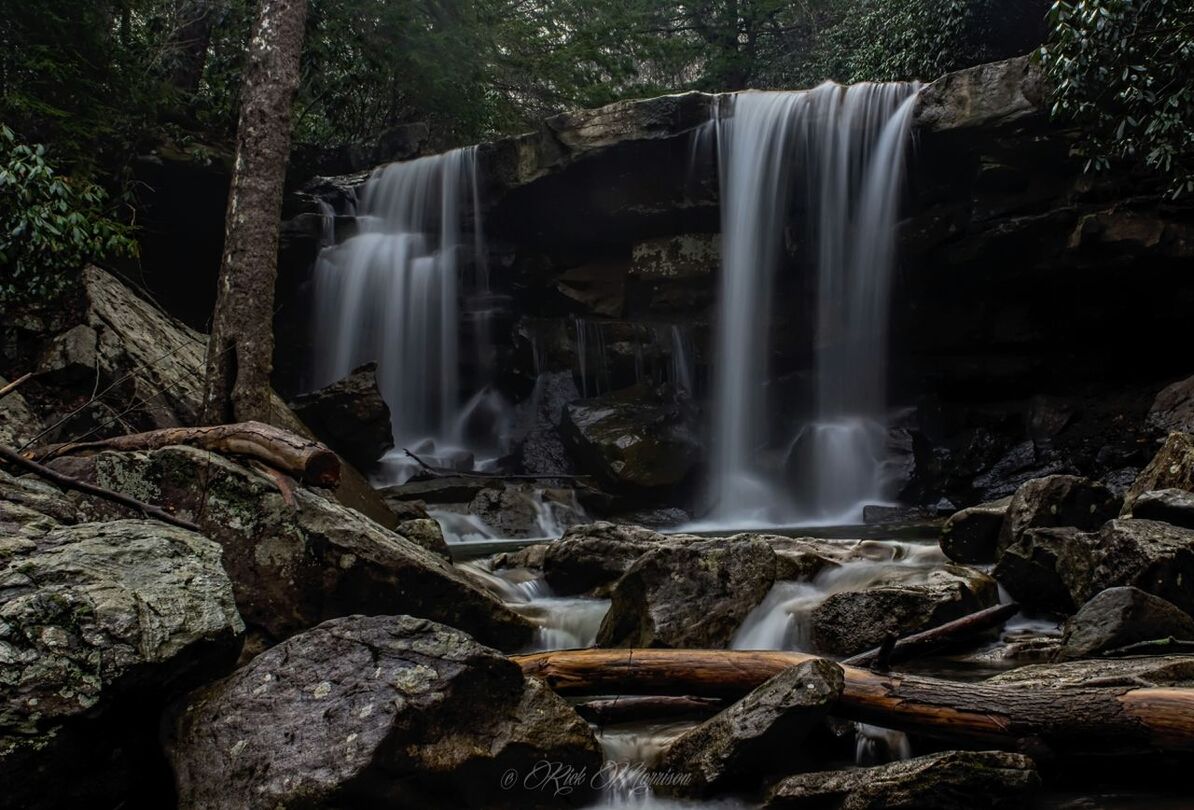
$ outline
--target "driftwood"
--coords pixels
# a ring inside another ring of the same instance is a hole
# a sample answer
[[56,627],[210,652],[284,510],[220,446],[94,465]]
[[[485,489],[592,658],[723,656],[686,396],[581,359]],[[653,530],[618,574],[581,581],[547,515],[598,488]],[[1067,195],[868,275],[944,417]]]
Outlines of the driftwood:
[[27,381],[32,378],[33,374],[30,372],[23,375],[5,385],[0,388],[0,399],[1,399],[14,391]]
[[65,489],[74,490],[111,501],[139,511],[147,516],[181,528],[199,532],[199,527],[190,522],[172,515],[156,506],[144,503],[126,495],[73,478],[29,459],[9,448],[0,445],[0,459],[33,473]]
[[726,705],[726,701],[716,698],[684,696],[629,696],[589,701],[574,706],[577,712],[586,720],[603,725],[634,720],[653,719],[688,716],[695,714],[709,714],[720,710]]
[[310,484],[334,488],[340,481],[340,460],[335,453],[323,445],[293,433],[259,422],[245,422],[217,426],[169,428],[93,441],[52,445],[28,452],[33,459],[42,461],[65,455],[85,454],[106,450],[135,451],[152,450],[174,445],[185,445],[220,453],[248,457]]
[[[834,713],[841,717],[956,743],[1017,750],[1029,745],[1067,754],[1140,754],[1167,751],[1194,752],[1194,689],[1145,685],[1037,687],[1020,683],[969,683],[906,675],[886,675],[844,665],[845,687]],[[607,695],[611,694],[692,695],[737,699],[784,669],[817,657],[806,653],[776,651],[673,650],[661,649],[589,649],[515,656],[525,674],[539,677],[562,695]]]
[[404,448],[405,455],[415,461],[423,470],[434,478],[462,478],[499,481],[510,480],[584,480],[593,477],[588,475],[556,474],[522,474],[482,473],[467,471],[460,471],[436,467],[429,464],[408,449]]
[[884,656],[884,647],[874,649],[843,660],[843,664],[875,668],[885,670],[888,664],[909,660],[965,638],[1000,626],[1019,611],[1019,606],[1013,603],[994,606],[898,640]]

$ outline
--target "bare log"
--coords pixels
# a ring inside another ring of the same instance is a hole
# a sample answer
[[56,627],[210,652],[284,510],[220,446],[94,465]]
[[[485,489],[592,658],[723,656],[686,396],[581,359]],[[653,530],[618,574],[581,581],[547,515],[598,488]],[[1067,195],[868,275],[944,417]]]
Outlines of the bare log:
[[285,430],[258,421],[203,427],[168,428],[89,442],[57,444],[30,451],[29,455],[36,460],[42,461],[65,455],[87,454],[105,450],[134,451],[154,450],[173,445],[185,445],[220,453],[242,456],[259,461],[273,468],[313,485],[335,488],[340,481],[340,461],[337,455],[324,445]]
[[[1012,603],[993,606],[927,630],[897,640],[885,659],[886,664],[898,663],[925,654],[973,635],[1001,626],[1019,611],[1019,605]],[[843,660],[843,664],[876,668],[872,666],[883,659],[883,646]],[[878,669],[887,669],[884,665]]]
[[[845,689],[835,711],[837,716],[958,743],[1017,750],[1030,742],[1066,754],[1140,754],[1168,751],[1194,752],[1194,689],[1173,687],[1093,686],[1044,687],[1021,683],[967,683],[899,674],[882,674],[844,665]],[[663,649],[590,649],[514,656],[525,674],[543,678],[551,688],[564,695],[608,694],[693,695],[737,699],[788,667],[816,658],[811,654],[782,651],[673,650]]]
[[0,388],[0,400],[18,388],[27,381],[33,377],[33,372],[28,372]]
[[195,524],[173,515],[156,506],[144,503],[126,495],[73,478],[36,462],[21,455],[8,447],[0,446],[0,459],[33,473],[65,489],[78,491],[114,502],[141,512],[144,515],[184,529],[199,532],[199,527]]
[[467,478],[471,479],[500,481],[513,480],[584,480],[593,477],[589,475],[559,474],[521,474],[483,473],[468,471],[460,471],[436,467],[429,464],[409,449],[403,448],[405,455],[415,461],[423,470],[434,478]]
[[576,711],[586,720],[600,724],[606,724],[636,720],[681,717],[696,714],[710,714],[718,711],[726,705],[726,701],[716,698],[685,696],[627,696],[615,698],[588,701],[575,706]]

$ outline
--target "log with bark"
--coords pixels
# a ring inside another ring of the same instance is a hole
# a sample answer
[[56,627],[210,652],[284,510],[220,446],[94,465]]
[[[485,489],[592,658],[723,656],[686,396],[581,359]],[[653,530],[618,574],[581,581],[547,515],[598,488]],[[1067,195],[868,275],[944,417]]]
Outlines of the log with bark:
[[887,665],[927,654],[1003,625],[1010,618],[1019,612],[1019,605],[1011,603],[993,606],[932,628],[897,640],[886,654],[882,647],[865,652],[844,660],[844,664],[882,669],[887,669]]
[[[958,682],[900,674],[882,674],[844,665],[845,689],[834,713],[840,717],[962,744],[1017,750],[1046,747],[1058,754],[1145,754],[1163,751],[1194,753],[1194,688],[1135,684],[1050,686],[1019,683]],[[611,694],[688,695],[737,699],[788,667],[816,658],[806,653],[780,651],[673,650],[661,649],[589,649],[532,654],[513,657],[527,675],[539,677],[561,695],[607,695]]]
[[130,451],[149,451],[173,445],[185,445],[220,453],[251,458],[312,485],[334,488],[340,481],[340,461],[337,455],[326,446],[293,433],[259,422],[244,422],[217,426],[168,428],[88,442],[57,444],[29,451],[26,455],[36,461],[45,461],[65,455],[89,454],[105,450]]

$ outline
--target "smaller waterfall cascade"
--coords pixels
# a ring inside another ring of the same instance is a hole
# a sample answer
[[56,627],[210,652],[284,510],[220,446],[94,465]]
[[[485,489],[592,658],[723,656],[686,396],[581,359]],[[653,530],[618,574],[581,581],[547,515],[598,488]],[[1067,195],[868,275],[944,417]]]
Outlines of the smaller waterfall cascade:
[[[380,390],[391,409],[396,449],[433,443],[437,449],[461,444],[462,403],[460,378],[461,274],[467,265],[476,269],[473,286],[485,292],[487,285],[478,198],[475,148],[469,148],[381,167],[367,180],[360,198],[357,235],[322,249],[315,270],[317,347],[315,355],[315,386],[322,386],[338,380],[362,362],[377,361]],[[469,403],[476,410],[478,394]],[[389,470],[401,479],[402,470]]]
[[[917,88],[915,84],[862,84],[846,87],[828,83],[806,92],[746,92],[719,97],[715,114],[721,194],[722,270],[715,364],[713,522],[721,523],[839,522],[859,518],[863,504],[879,500],[884,430],[887,312],[902,164]],[[784,259],[789,204],[803,190],[817,286],[815,416],[799,433],[788,452],[796,457],[802,506],[786,495],[778,477],[760,465],[761,450],[777,438],[769,434],[764,390],[768,379],[768,334],[774,276]]]

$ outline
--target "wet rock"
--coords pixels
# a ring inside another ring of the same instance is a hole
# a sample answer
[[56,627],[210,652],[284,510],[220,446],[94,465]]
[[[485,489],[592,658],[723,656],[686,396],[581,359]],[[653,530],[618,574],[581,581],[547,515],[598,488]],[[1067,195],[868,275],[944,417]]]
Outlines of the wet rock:
[[765,541],[748,535],[707,540],[695,539],[658,545],[633,562],[611,591],[611,605],[598,633],[597,646],[612,647],[725,648],[748,613],[764,598],[774,582],[776,569],[775,553]]
[[596,262],[568,269],[556,276],[556,289],[564,296],[578,303],[586,313],[617,318],[622,316],[625,298],[625,285],[627,269],[625,262]]
[[157,767],[157,715],[172,696],[231,670],[239,654],[244,628],[233,601],[232,586],[220,563],[220,546],[197,534],[153,521],[120,520],[103,523],[78,523],[78,513],[59,491],[39,481],[12,478],[0,472],[0,779],[6,786],[2,803],[7,807],[48,808],[102,804],[115,807],[137,795],[152,803],[169,794],[167,773]]
[[914,116],[914,127],[926,131],[958,130],[1004,126],[1044,112],[1045,90],[1040,66],[1033,57],[1023,56],[999,62],[980,65],[948,74],[927,86],[921,93]]
[[623,575],[639,558],[659,545],[667,539],[663,534],[641,527],[601,522],[570,527],[559,540],[549,545],[544,553],[542,567],[546,580],[553,591],[560,595],[593,594],[603,591]]
[[1012,496],[967,508],[953,514],[944,524],[939,542],[942,551],[953,561],[966,564],[985,564],[994,562],[998,555],[999,538]]
[[682,773],[690,780],[682,785],[670,786],[668,792],[679,795],[699,796],[757,785],[764,776],[785,773],[798,764],[792,754],[810,732],[826,718],[843,690],[843,673],[838,665],[825,660],[815,660],[784,670],[723,711],[678,738],[670,744],[655,767],[656,770]]
[[511,538],[525,538],[542,537],[547,529],[553,526],[564,528],[581,522],[584,516],[577,506],[571,490],[537,488],[525,485],[509,485],[481,490],[469,504],[468,512],[482,520],[502,537]]
[[580,468],[616,488],[648,493],[675,486],[687,478],[701,457],[701,447],[683,409],[661,392],[636,387],[605,396],[573,403],[566,407],[561,428],[566,443]]
[[412,542],[450,562],[451,556],[442,528],[437,521],[428,517],[403,520],[398,523],[394,531]]
[[547,552],[555,543],[536,543],[514,552],[500,553],[493,558],[493,568],[500,569],[522,568],[532,570],[543,570]]
[[1141,519],[1161,521],[1186,528],[1194,529],[1194,493],[1179,489],[1166,489],[1146,492],[1138,496],[1132,507],[1132,517]]
[[1100,592],[1083,605],[1066,623],[1063,644],[1057,655],[1061,660],[1091,657],[1143,641],[1161,640],[1170,637],[1180,640],[1194,640],[1194,618],[1175,607],[1172,603],[1133,587],[1114,587]]
[[393,485],[380,488],[379,493],[386,503],[400,513],[407,508],[404,504],[417,501],[426,504],[467,504],[491,484],[483,479],[450,476],[421,480],[415,480],[399,485]]
[[[40,432],[41,428],[40,422],[18,389],[0,399],[0,444],[18,449]],[[0,375],[0,389],[12,382]]]
[[355,369],[347,376],[318,390],[298,397],[291,405],[296,414],[318,438],[355,466],[367,471],[373,468],[384,453],[394,446],[392,432],[390,411],[379,390],[376,375],[377,363],[368,363]]
[[581,398],[571,371],[558,371],[538,373],[532,394],[523,418],[526,423],[525,433],[520,444],[518,454],[521,467],[525,472],[535,474],[570,474],[574,472],[574,466],[560,437],[559,429],[566,404]]
[[880,646],[888,635],[904,636],[925,630],[996,604],[998,597],[995,581],[978,571],[957,566],[948,566],[943,570],[929,572],[926,583],[893,583],[856,591],[843,591],[830,596],[812,611],[812,639],[817,650],[832,655],[852,655]]
[[1141,471],[1140,467],[1126,467],[1108,471],[1098,481],[1120,499],[1124,498]]
[[[458,631],[433,622],[402,616],[351,616],[323,623],[264,653],[230,677],[190,696],[178,713],[169,748],[182,810],[366,807],[487,808],[558,806],[587,798],[582,787],[565,795],[527,787],[533,766],[544,760],[594,772],[600,761],[600,750],[586,722],[538,679],[524,679],[516,664]],[[501,781],[509,769],[520,777],[513,783]]]
[[[471,583],[440,556],[308,488],[296,488],[291,505],[269,477],[220,456],[186,447],[171,447],[149,453],[102,453],[90,458],[63,458],[55,464],[68,464],[72,474],[169,509],[199,524],[206,535],[224,547],[223,564],[231,576],[239,610],[252,631],[277,642],[327,619],[354,613],[419,615],[458,627],[501,649],[518,649],[530,639],[531,628],[527,622]],[[110,505],[87,501],[89,510],[111,510]]]
[[999,538],[999,546],[1001,550],[1011,544],[1030,528],[1071,527],[1087,531],[1096,529],[1117,515],[1122,501],[1104,486],[1088,479],[1069,475],[1055,475],[1029,481],[1018,489],[1008,505]]
[[630,272],[633,277],[648,279],[676,279],[710,277],[720,266],[720,234],[684,234],[676,236],[647,240],[633,246]]
[[1146,492],[1167,489],[1177,489],[1194,492],[1194,434],[1186,433],[1170,433],[1154,457],[1137,478],[1124,498],[1122,514],[1131,514],[1136,499]]
[[1062,474],[1076,474],[1077,470],[1066,460],[1052,450],[1039,448],[1030,440],[1014,446],[989,469],[973,479],[973,487],[984,501],[993,501],[1012,495],[1023,484],[1033,479]]
[[1075,600],[1073,594],[1089,576],[1094,564],[1095,553],[1093,536],[1075,529],[1074,528],[1031,529],[1021,534],[1020,538],[1004,549],[992,573],[1015,600],[1027,608],[1072,613],[1082,600]]
[[763,806],[767,810],[806,808],[816,810],[975,810],[979,808],[1021,808],[1041,783],[1031,759],[1021,754],[990,751],[950,751],[874,767],[802,774],[786,778],[770,791]]
[[1161,390],[1156,396],[1149,410],[1147,420],[1150,427],[1164,434],[1175,432],[1194,433],[1194,376],[1174,383]]
[[1117,519],[1107,523],[1097,534],[1095,563],[1088,580],[1078,579],[1074,594],[1076,602],[1085,601],[1104,589],[1127,585],[1134,586],[1171,602],[1186,613],[1194,614],[1194,535],[1194,531],[1160,522],[1140,519]]

